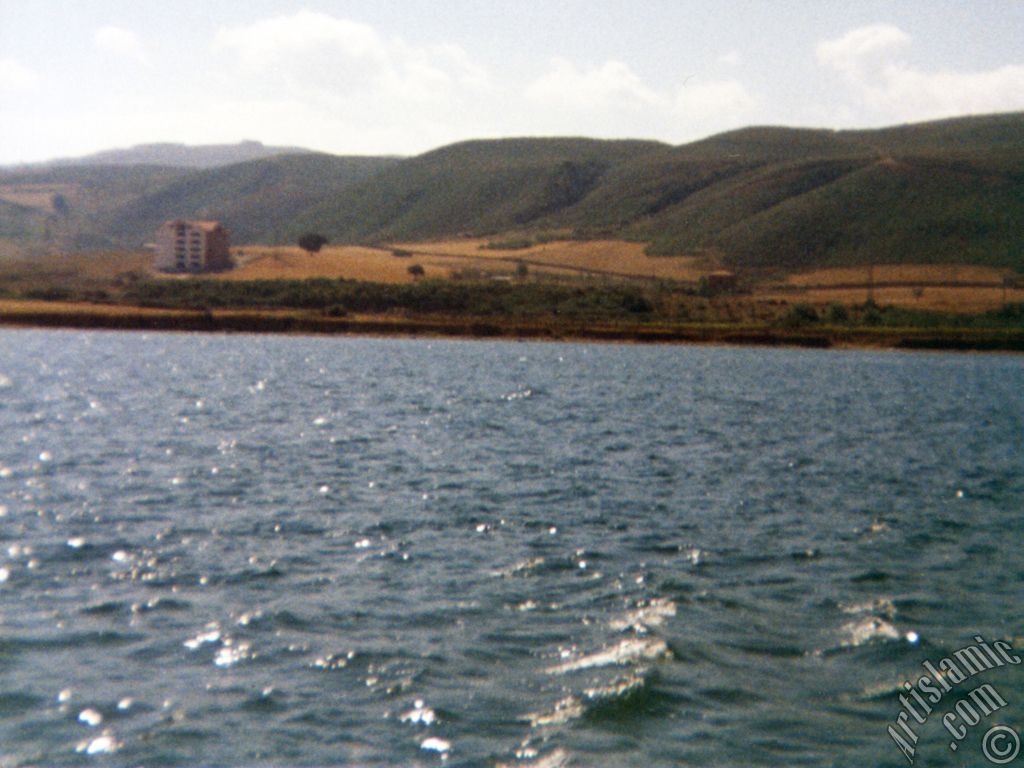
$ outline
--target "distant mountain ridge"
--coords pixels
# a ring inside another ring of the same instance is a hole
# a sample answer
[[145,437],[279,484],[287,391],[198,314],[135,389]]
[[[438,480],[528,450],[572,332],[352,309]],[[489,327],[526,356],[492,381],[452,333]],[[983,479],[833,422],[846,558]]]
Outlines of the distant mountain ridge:
[[120,166],[141,165],[155,165],[180,168],[203,169],[225,166],[237,163],[287,154],[307,153],[312,151],[296,147],[268,146],[258,141],[248,140],[230,144],[190,145],[169,142],[140,144],[129,148],[108,150],[80,157],[56,159],[39,164],[45,166],[116,165]]
[[[88,165],[0,171],[0,238],[81,246],[136,247],[150,239],[158,222],[175,216],[217,218],[229,225],[235,242],[293,243],[302,232],[318,231],[335,243],[382,243],[468,236],[514,239],[565,237],[580,239],[618,238],[644,242],[652,255],[712,255],[717,262],[738,269],[798,269],[878,263],[957,263],[996,266],[1024,272],[1024,113],[1010,113],[870,130],[837,131],[773,127],[744,128],[678,147],[650,141],[573,138],[523,138],[459,142],[415,157],[343,157],[307,152],[261,158],[205,169],[142,165]],[[50,205],[40,190],[62,195],[62,206]]]

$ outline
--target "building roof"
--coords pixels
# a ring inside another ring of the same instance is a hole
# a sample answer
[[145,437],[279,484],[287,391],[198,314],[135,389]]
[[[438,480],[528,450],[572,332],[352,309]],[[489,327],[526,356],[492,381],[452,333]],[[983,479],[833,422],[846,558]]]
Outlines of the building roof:
[[223,227],[220,222],[212,220],[198,220],[176,219],[166,221],[162,226],[175,226],[183,224],[195,229],[200,229],[209,232]]

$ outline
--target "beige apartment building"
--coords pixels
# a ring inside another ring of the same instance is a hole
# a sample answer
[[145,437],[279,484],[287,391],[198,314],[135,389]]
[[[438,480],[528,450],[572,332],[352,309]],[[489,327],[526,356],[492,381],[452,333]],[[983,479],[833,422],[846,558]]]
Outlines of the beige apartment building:
[[179,219],[165,222],[159,229],[156,236],[155,265],[158,270],[172,272],[198,272],[223,270],[231,268],[229,232],[217,221],[187,220]]

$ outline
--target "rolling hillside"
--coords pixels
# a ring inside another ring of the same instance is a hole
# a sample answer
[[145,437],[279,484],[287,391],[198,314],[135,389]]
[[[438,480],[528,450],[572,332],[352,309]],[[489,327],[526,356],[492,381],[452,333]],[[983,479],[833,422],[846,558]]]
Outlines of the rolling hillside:
[[1024,113],[966,118],[876,130],[838,131],[779,128],[746,128],[677,147],[654,142],[529,138],[462,142],[411,158],[346,158],[312,153],[259,159],[205,170],[143,166],[72,167],[0,172],[0,238],[23,242],[44,239],[77,246],[135,247],[148,240],[160,221],[180,216],[222,219],[232,231],[234,242],[292,243],[302,231],[319,231],[338,244],[380,244],[472,236],[529,242],[556,237],[630,240],[645,243],[649,254],[668,257],[712,254],[716,263],[757,271],[889,263],[976,264],[1024,271]]
[[485,234],[523,227],[532,227],[592,194],[609,170],[617,165],[661,149],[664,145],[652,142],[575,139],[510,139],[490,141],[471,141],[448,146],[405,161],[313,209],[295,223],[292,234],[309,229],[319,230],[343,242],[410,240],[462,234]]
[[181,169],[158,166],[135,165],[131,166],[101,166],[47,167],[0,170],[0,243],[29,251],[104,247],[113,243],[110,234],[101,230],[101,223],[109,213],[161,188],[187,173]]
[[[235,242],[274,241],[300,213],[339,193],[348,186],[398,162],[394,157],[341,157],[309,152],[296,155],[281,155],[202,170],[143,165],[108,165],[34,168],[0,171],[0,238],[39,248],[136,248],[151,240],[158,225],[171,217],[212,218],[223,220],[232,231]],[[53,205],[59,197],[62,206]]]
[[340,157],[316,153],[271,157],[187,174],[106,214],[99,223],[99,229],[116,243],[137,246],[151,239],[157,227],[166,219],[179,217],[220,220],[231,230],[233,242],[274,242],[289,238],[289,229],[300,215],[323,200],[335,197],[348,187],[397,163],[397,159],[378,157]]
[[897,262],[982,264],[1024,270],[1024,114],[961,119],[872,131],[829,131],[777,128],[747,128],[676,148],[653,143],[536,139],[458,144],[409,160],[346,192],[298,220],[296,229],[315,227],[339,242],[374,242],[472,235],[533,234],[561,231],[582,238],[613,237],[646,241],[652,254],[671,256],[712,252],[727,266],[763,269]]
[[[966,119],[892,129],[797,136],[781,143],[779,130],[749,130],[710,139],[724,154],[752,164],[725,181],[702,190],[646,221],[635,221],[629,233],[651,242],[652,253],[673,254],[706,247],[719,250],[733,266],[795,268],[883,262],[970,263],[1023,269],[1024,207],[1024,115]],[[698,145],[678,150],[690,156]],[[803,146],[803,157],[791,150]]]

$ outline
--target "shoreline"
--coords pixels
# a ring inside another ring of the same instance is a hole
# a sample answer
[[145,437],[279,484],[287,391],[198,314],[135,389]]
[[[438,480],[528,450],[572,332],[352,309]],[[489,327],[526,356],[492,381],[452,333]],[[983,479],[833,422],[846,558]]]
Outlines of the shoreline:
[[1012,329],[948,329],[826,326],[789,328],[765,324],[703,324],[550,322],[504,317],[371,315],[332,317],[305,310],[270,310],[228,309],[209,311],[39,301],[5,300],[0,301],[0,326],[73,329],[319,335],[380,336],[506,340],[589,341],[614,343],[734,345],[828,349],[875,349],[998,352],[1024,352],[1024,331]]

